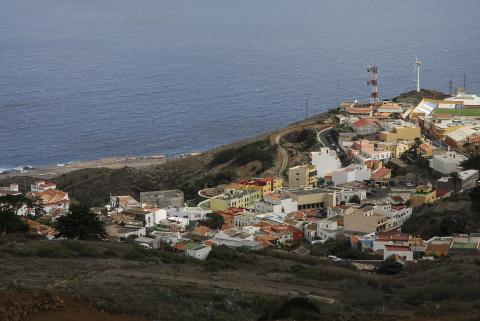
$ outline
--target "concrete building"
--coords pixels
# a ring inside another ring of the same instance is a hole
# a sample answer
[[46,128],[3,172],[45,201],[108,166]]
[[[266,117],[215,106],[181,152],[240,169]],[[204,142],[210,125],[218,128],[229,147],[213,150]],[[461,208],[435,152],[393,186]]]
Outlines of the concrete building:
[[200,260],[206,260],[212,248],[209,246],[199,243],[192,242],[185,245],[185,253],[186,255],[194,258]]
[[336,207],[336,193],[337,192],[319,188],[301,188],[297,189],[293,189],[285,190],[283,193],[297,202],[298,208],[299,210],[312,209],[318,209],[332,207]]
[[373,120],[364,118],[358,120],[351,123],[351,127],[355,132],[358,135],[368,135],[373,134],[378,132],[382,129],[380,125],[376,122]]
[[166,219],[167,215],[165,210],[157,208],[153,209],[131,208],[127,208],[122,211],[116,215],[116,223],[131,227],[153,227],[160,223],[161,221]]
[[427,185],[425,186],[421,185],[416,188],[416,190],[410,196],[410,206],[414,208],[422,205],[434,203],[436,199],[436,192],[431,186]]
[[338,223],[338,217],[333,216],[335,217],[326,218],[318,221],[317,224],[317,232],[316,234],[317,238],[324,240],[332,239],[336,239],[337,235],[339,235],[342,231],[343,230],[339,228]]
[[373,207],[369,206],[355,210],[352,214],[344,216],[344,230],[349,233],[367,234],[369,233],[386,231],[392,228],[392,223],[389,217],[385,215],[376,214]]
[[463,155],[450,150],[448,151],[434,154],[432,159],[430,159],[429,164],[430,168],[435,171],[442,174],[450,174],[453,172],[457,172],[461,170],[460,163],[468,158]]
[[396,123],[391,126],[391,131],[387,130],[379,133],[379,138],[381,141],[390,142],[400,140],[413,140],[418,137],[421,137],[421,129],[417,126],[412,123],[403,121],[399,119]]
[[270,193],[283,188],[283,181],[281,178],[273,177],[268,177],[266,178],[256,178],[258,179],[240,181],[233,183],[232,186],[233,189],[242,190],[256,190],[261,192],[263,197],[264,194]]
[[420,157],[428,158],[432,157],[435,149],[436,148],[428,143],[424,142],[417,147],[416,151],[417,155],[422,156]]
[[141,208],[141,204],[131,196],[129,195],[116,196],[110,195],[110,208],[118,212],[128,208]]
[[392,255],[396,255],[404,258],[407,262],[409,261],[413,261],[413,251],[409,246],[389,245],[385,245],[384,255],[383,256],[384,260],[389,259]]
[[338,186],[330,186],[325,188],[328,190],[335,191],[337,196],[336,201],[338,205],[342,202],[346,204],[350,202],[353,197],[357,197],[361,201],[365,200],[367,198],[366,191],[365,189],[350,188]]
[[210,199],[210,209],[215,212],[218,211],[224,211],[229,208],[233,207],[244,208],[253,208],[256,201],[258,201],[261,199],[262,195],[261,191],[255,190],[236,190],[232,189],[225,192],[225,193]]
[[210,212],[199,207],[180,207],[182,208],[175,207],[165,208],[166,216],[166,217],[171,218],[169,217],[183,218],[188,220],[188,224],[191,225],[196,225],[197,222],[206,218],[206,214]]
[[311,164],[314,165],[317,171],[317,178],[323,178],[326,174],[341,168],[341,162],[339,159],[335,150],[325,147],[321,147],[319,152],[311,152],[311,160],[312,158]]
[[309,164],[305,165],[301,165],[289,168],[289,188],[298,188],[307,186],[312,187],[317,187],[317,171],[316,166]]
[[32,192],[43,192],[47,190],[56,189],[56,184],[51,182],[48,182],[41,180],[36,182],[30,186]]
[[388,161],[392,157],[392,153],[388,150],[385,150],[374,143],[364,139],[360,141],[355,142],[348,148],[347,153],[348,157],[354,162],[361,165],[365,165],[369,161]]
[[55,220],[57,216],[62,215],[68,212],[70,203],[69,197],[68,193],[55,189],[48,188],[41,191],[32,192],[33,195],[39,199],[41,203],[46,214],[52,216],[52,220]]
[[399,158],[413,146],[413,141],[407,141],[403,140],[405,141],[387,142],[378,142],[377,145],[380,148],[386,151],[390,151],[391,153],[391,157],[394,158]]
[[230,247],[246,247],[255,250],[261,249],[263,247],[261,242],[259,242],[254,239],[254,236],[248,233],[244,232],[241,228],[236,227],[221,231],[215,235],[215,237],[211,240],[217,245],[224,245]]
[[441,178],[436,181],[436,188],[439,190],[443,190],[452,191],[456,190],[458,192],[465,190],[473,189],[477,184],[479,177],[479,170],[466,170],[464,171],[458,172],[458,181],[454,182],[453,178],[450,176],[445,176]]
[[325,177],[325,174],[332,172],[342,167],[342,163],[338,157],[336,151],[327,147],[323,147],[317,152],[311,152],[312,161],[312,165],[314,165],[317,170],[317,177],[321,178]]
[[184,193],[179,190],[164,190],[160,191],[140,192],[140,202],[152,205],[156,207],[162,208],[171,207],[184,207]]
[[351,165],[328,174],[328,179],[326,180],[333,182],[334,185],[338,185],[356,181],[362,182],[370,179],[371,174],[371,170],[365,165],[351,164]]
[[297,202],[292,199],[291,197],[284,195],[280,193],[269,193],[264,195],[263,200],[255,202],[255,211],[260,212],[272,212],[278,214],[287,214],[298,210],[298,206]]

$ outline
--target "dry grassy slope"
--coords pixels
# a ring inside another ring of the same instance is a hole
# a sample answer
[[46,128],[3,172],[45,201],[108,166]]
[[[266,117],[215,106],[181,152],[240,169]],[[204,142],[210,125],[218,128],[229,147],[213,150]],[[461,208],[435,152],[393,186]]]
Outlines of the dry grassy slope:
[[394,101],[398,103],[413,104],[415,105],[419,103],[422,99],[426,98],[431,99],[438,99],[440,100],[448,97],[448,95],[438,91],[426,89],[421,89],[420,92],[416,92],[416,90],[413,90],[409,92],[401,94],[398,96],[392,99]]
[[104,204],[110,193],[117,195],[130,195],[137,197],[141,191],[147,191],[178,188],[184,191],[188,200],[195,197],[198,189],[211,185],[211,182],[227,182],[229,175],[234,174],[236,178],[248,178],[254,176],[275,175],[278,158],[273,157],[273,165],[266,168],[261,167],[258,160],[253,156],[253,160],[240,164],[230,161],[211,167],[210,162],[223,151],[230,149],[237,150],[246,146],[264,141],[271,141],[270,137],[279,133],[304,124],[309,125],[316,125],[325,118],[326,114],[318,114],[304,121],[292,124],[286,128],[279,129],[271,133],[261,135],[239,142],[215,148],[200,155],[186,158],[169,161],[167,163],[140,169],[135,169],[126,167],[121,169],[108,169],[104,168],[80,170],[62,175],[51,180],[56,182],[62,190],[68,191],[71,197],[89,206]]

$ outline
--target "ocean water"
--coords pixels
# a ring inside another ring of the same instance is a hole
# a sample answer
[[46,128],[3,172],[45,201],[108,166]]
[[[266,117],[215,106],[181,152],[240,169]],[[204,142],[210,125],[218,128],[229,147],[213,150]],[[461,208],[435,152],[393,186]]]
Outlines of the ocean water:
[[14,0],[0,0],[0,168],[28,165],[39,165],[125,155],[175,154],[206,149],[255,135],[303,118],[305,98],[309,97],[311,113],[319,112],[336,105],[343,99],[369,99],[367,65],[376,63],[380,70],[379,91],[383,99],[415,88],[414,55],[422,59],[422,87],[447,91],[450,79],[459,87],[463,86],[463,75],[467,73],[467,89],[480,95],[480,0],[201,0]]

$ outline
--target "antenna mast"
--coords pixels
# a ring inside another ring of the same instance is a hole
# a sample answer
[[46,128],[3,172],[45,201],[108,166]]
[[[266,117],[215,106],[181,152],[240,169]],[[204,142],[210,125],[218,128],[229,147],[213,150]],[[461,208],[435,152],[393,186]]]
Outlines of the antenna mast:
[[379,105],[378,84],[378,68],[375,64],[371,66],[367,67],[367,72],[371,73],[372,74],[372,78],[366,83],[371,86],[372,88],[371,93],[371,97],[370,101],[376,109]]

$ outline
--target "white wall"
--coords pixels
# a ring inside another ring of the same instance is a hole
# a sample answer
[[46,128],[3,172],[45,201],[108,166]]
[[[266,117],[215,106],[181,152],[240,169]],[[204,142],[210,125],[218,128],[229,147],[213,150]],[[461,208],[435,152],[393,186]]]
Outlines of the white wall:
[[317,177],[322,178],[327,174],[340,168],[341,168],[341,163],[337,156],[335,151],[328,148],[321,148],[320,152],[311,152],[311,157],[312,159],[311,164],[316,166],[317,170]]

